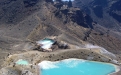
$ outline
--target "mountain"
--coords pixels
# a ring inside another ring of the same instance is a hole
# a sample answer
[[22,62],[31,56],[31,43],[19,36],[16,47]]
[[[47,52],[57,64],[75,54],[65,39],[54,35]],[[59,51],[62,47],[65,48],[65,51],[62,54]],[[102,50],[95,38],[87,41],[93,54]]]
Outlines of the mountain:
[[[78,0],[73,2],[73,6],[78,6],[81,8],[72,7],[72,2],[60,2],[56,1],[54,2],[51,0],[4,0],[0,2],[0,14],[1,12],[0,19],[0,33],[1,37],[0,42],[1,45],[0,46],[2,49],[12,49],[17,46],[15,45],[20,45],[19,48],[20,50],[26,43],[26,41],[36,41],[40,39],[42,39],[48,36],[56,36],[59,38],[63,39],[68,42],[73,44],[80,45],[80,43],[87,42],[94,44],[96,44],[114,52],[118,50],[120,50],[120,33],[113,31],[115,28],[113,28],[109,25],[105,24],[105,21],[109,20],[106,23],[109,23],[113,21],[103,18],[105,13],[101,15],[101,11],[100,9],[100,13],[96,12],[97,10],[98,12],[98,7],[101,8],[99,7],[103,8],[102,11],[106,8],[107,4],[111,3],[112,1],[106,2],[108,1],[102,1],[98,3],[99,2],[89,0],[85,1],[82,0],[82,2]],[[111,13],[111,10],[116,6],[112,5],[110,11]],[[109,15],[107,16],[110,16],[106,18],[112,18],[113,17]],[[108,26],[113,29],[111,31],[108,27]],[[86,12],[89,8],[90,12]],[[114,26],[114,22],[110,24]],[[117,22],[116,19],[114,21],[118,23],[118,20]],[[116,28],[121,28],[119,27],[121,26],[117,27]],[[95,11],[95,12],[91,12],[91,11]],[[97,21],[94,20],[97,19]],[[102,20],[99,19],[104,19]],[[95,10],[94,8],[95,6]],[[101,21],[101,25],[100,23]]]
[[[102,1],[98,3],[98,1],[96,0],[86,0],[88,1],[83,0],[73,1],[75,2],[68,1],[70,2],[57,1],[53,2],[52,0],[1,0],[0,3],[0,50],[2,54],[5,53],[6,55],[6,50],[10,50],[7,53],[11,52],[12,53],[24,52],[23,50],[27,50],[26,51],[30,50],[30,48],[31,42],[35,42],[46,37],[52,37],[56,36],[59,40],[64,41],[70,44],[72,44],[76,46],[81,47],[85,45],[91,43],[89,44],[97,45],[103,47],[109,51],[119,55],[121,51],[121,41],[120,36],[121,38],[120,29],[120,22],[109,13],[113,13],[119,15],[121,15],[116,13],[119,9],[115,10],[115,12],[111,12],[114,10],[115,4],[120,2],[109,1],[109,2]],[[113,3],[113,5],[109,6],[113,9],[107,9],[107,5]],[[98,9],[102,9],[103,10],[98,10]],[[102,11],[104,10],[108,10],[106,11]],[[79,7],[81,8],[76,8]]]
[[[64,59],[73,58],[77,58],[90,60],[97,61],[106,62],[116,64],[120,66],[121,56],[121,45],[120,20],[120,8],[118,8],[121,4],[119,0],[82,0],[68,1],[54,0],[56,1],[50,0],[1,0],[0,3],[0,68],[2,68],[0,71],[0,75],[14,75],[25,74],[38,75],[37,73],[35,74],[33,73],[38,71],[38,63],[39,63],[44,60],[57,61]],[[56,37],[56,41],[67,43],[67,45],[71,48],[66,50],[64,49],[60,50],[56,50],[52,52],[44,52],[36,51],[31,47],[35,47],[36,40],[37,41],[47,37]],[[32,65],[23,66],[14,64],[19,60],[22,60],[20,59],[24,59],[30,63]],[[75,46],[72,49],[71,46]]]
[[101,26],[105,27],[114,31],[120,32],[121,30],[121,11],[120,7],[121,5],[121,1],[119,0],[85,0],[87,1],[81,0],[75,0],[73,3],[74,7],[78,7],[80,8],[92,17],[94,21],[101,25]]

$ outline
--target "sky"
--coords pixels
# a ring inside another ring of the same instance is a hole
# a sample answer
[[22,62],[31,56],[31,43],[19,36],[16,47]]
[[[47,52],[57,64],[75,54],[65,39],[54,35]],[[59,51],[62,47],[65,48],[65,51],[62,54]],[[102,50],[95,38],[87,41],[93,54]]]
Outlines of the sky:
[[[70,1],[68,0],[61,0],[64,1]],[[73,1],[75,0],[70,0]],[[53,0],[53,1],[54,1],[55,0]]]
[[[61,0],[64,1],[68,1],[70,0]],[[73,0],[72,0],[71,1],[75,1]]]

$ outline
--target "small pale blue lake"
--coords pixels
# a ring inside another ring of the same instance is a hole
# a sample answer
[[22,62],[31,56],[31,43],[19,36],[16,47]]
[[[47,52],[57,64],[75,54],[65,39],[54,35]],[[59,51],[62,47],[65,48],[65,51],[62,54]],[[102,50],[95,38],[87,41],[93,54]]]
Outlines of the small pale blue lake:
[[111,73],[116,72],[116,69],[114,65],[112,64],[105,63],[99,62],[90,61],[79,59],[68,59],[64,60],[55,62],[47,61],[41,61],[43,62],[39,63],[40,69],[41,67],[40,72],[41,74],[39,75],[107,75]]
[[21,65],[28,65],[29,64],[28,61],[20,59],[20,60],[17,61],[16,64]]

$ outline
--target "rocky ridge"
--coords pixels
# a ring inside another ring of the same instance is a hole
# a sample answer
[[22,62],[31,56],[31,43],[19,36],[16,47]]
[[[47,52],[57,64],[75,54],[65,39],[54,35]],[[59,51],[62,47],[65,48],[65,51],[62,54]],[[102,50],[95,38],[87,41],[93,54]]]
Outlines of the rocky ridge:
[[[99,25],[97,22],[93,21],[93,19],[81,9],[77,8],[72,6],[70,2],[68,5],[68,2],[57,2],[59,1],[54,2],[51,0],[8,0],[10,1],[6,0],[5,1],[1,1],[1,3],[0,5],[2,9],[0,9],[1,13],[0,24],[0,36],[1,34],[0,41],[1,41],[0,44],[1,51],[5,50],[9,50],[9,51],[5,53],[8,53],[13,51],[13,54],[18,52],[19,53],[18,51],[23,52],[27,52],[32,50],[29,48],[32,44],[30,43],[37,41],[46,37],[52,36],[56,36],[58,40],[64,41],[77,47],[82,47],[85,45],[90,43],[94,45],[98,45],[103,47],[107,49],[108,51],[112,52],[119,57],[116,58],[120,61],[120,53],[121,45],[120,43],[121,41],[118,34],[113,31],[110,30]],[[21,5],[19,6],[18,7],[18,2]],[[11,13],[9,13],[5,11],[9,11]],[[9,65],[8,63],[8,66],[11,66],[11,64]],[[16,12],[13,11],[15,10]],[[66,57],[69,58],[71,57]]]

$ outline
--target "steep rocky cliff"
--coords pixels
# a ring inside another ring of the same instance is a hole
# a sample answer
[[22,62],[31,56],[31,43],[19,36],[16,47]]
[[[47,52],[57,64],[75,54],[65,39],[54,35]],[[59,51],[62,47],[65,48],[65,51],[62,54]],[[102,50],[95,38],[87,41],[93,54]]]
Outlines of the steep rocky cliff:
[[116,31],[120,32],[121,30],[121,11],[120,7],[121,5],[121,1],[119,0],[85,0],[87,1],[81,0],[75,0],[73,3],[73,4],[75,7],[79,7],[93,18],[93,20],[99,23],[100,25],[110,29]]

